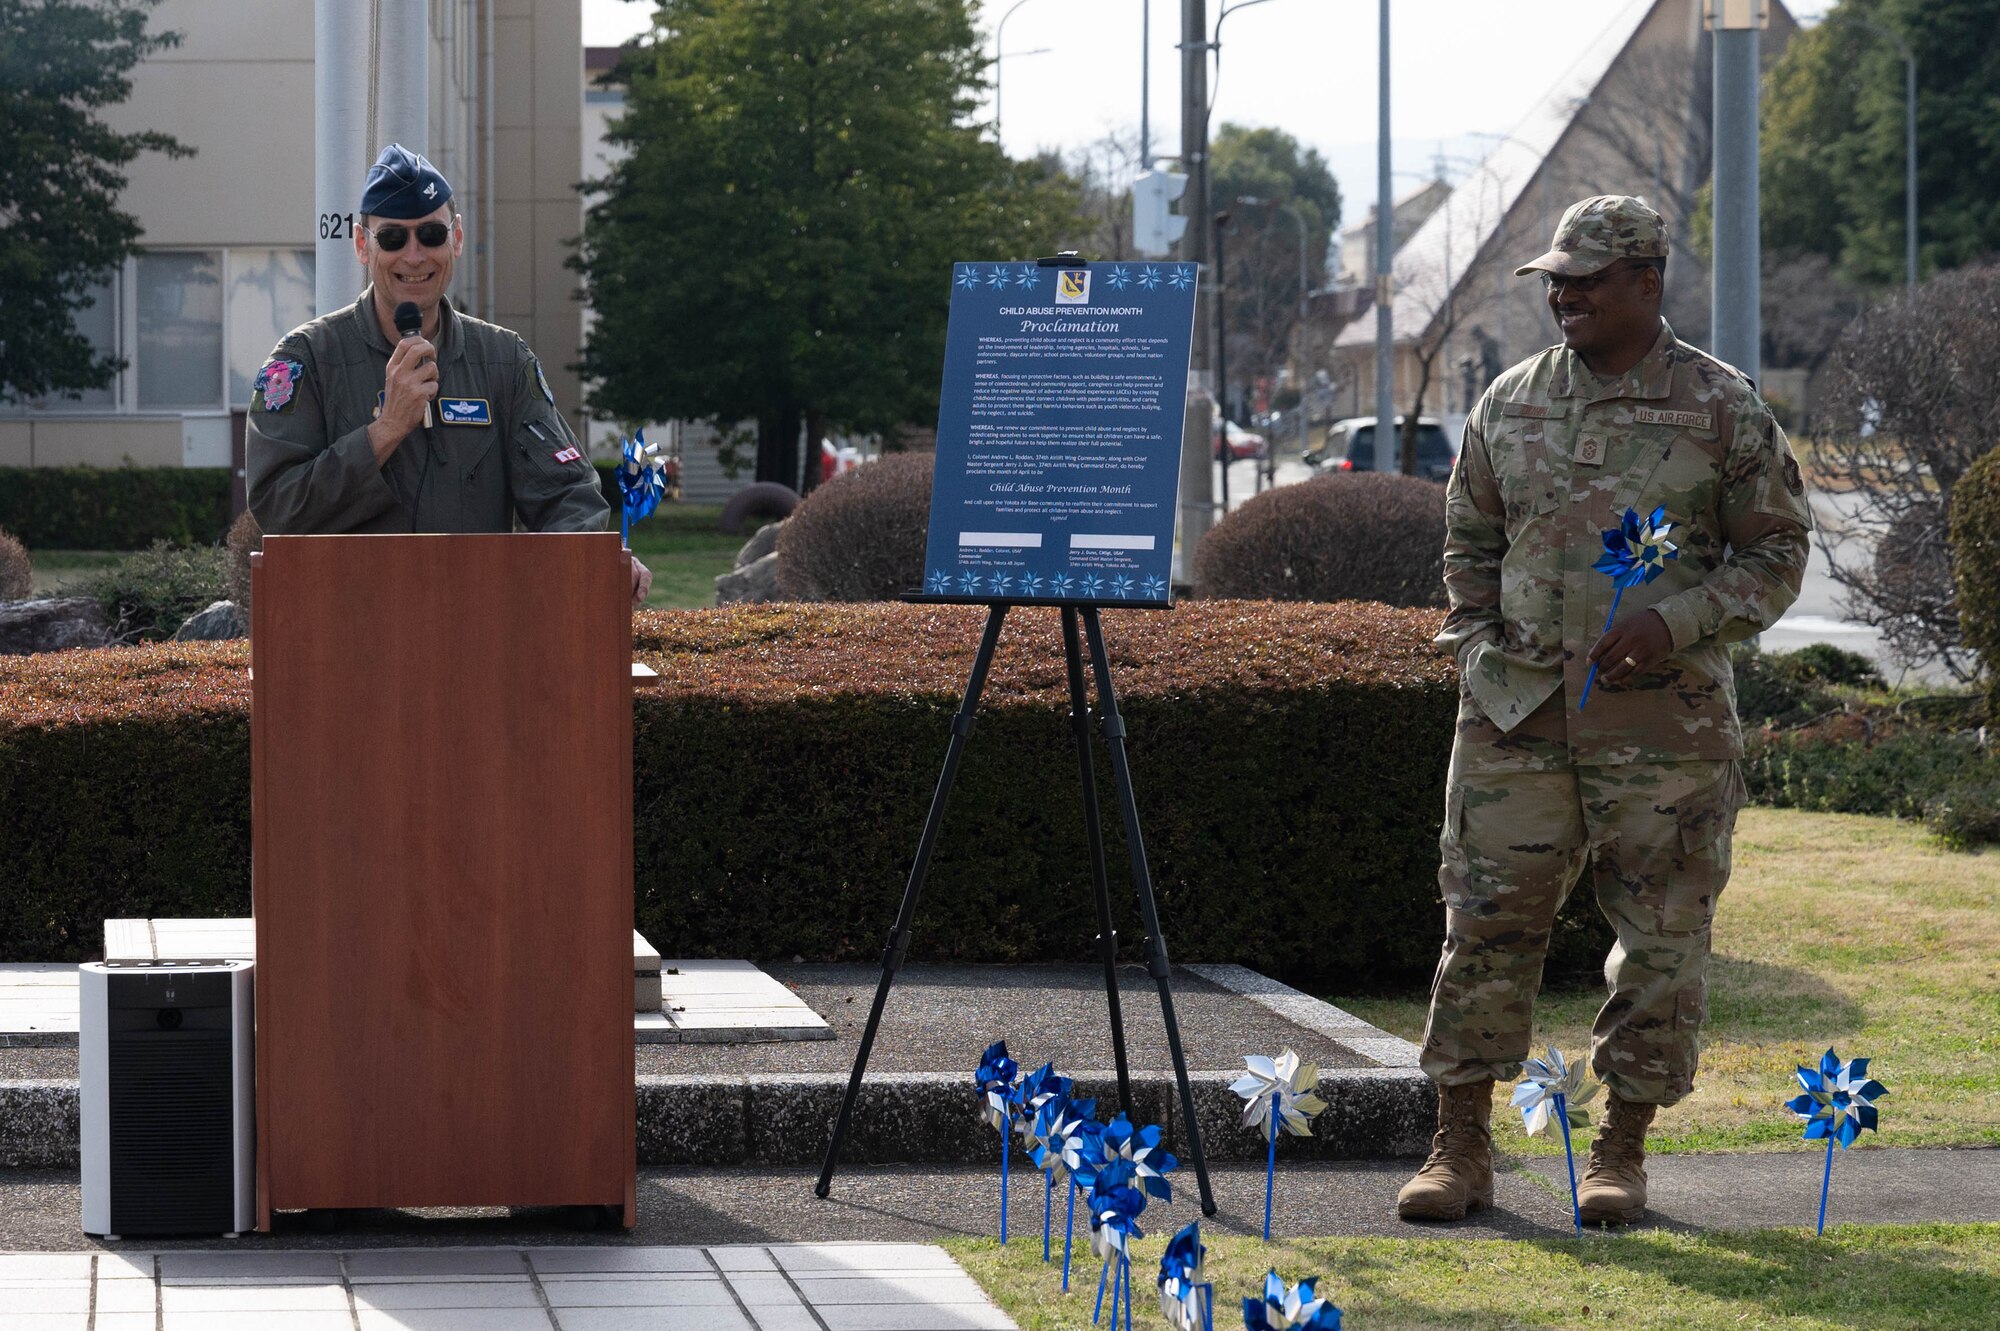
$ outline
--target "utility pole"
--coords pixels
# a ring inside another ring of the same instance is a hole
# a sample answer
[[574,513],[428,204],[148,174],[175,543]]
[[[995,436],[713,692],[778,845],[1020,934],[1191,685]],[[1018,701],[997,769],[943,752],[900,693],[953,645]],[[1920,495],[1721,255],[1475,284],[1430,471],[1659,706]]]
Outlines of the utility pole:
[[1754,380],[1760,376],[1761,319],[1760,297],[1759,126],[1760,31],[1768,22],[1768,0],[1704,0],[1704,17],[1714,37],[1714,253],[1710,351]]
[[1139,171],[1143,173],[1151,169],[1150,140],[1150,0],[1140,0],[1142,37],[1142,70]]
[[[1211,238],[1207,129],[1208,78],[1207,73],[1208,48],[1205,0],[1182,0],[1182,39],[1180,43],[1182,77],[1181,168],[1189,183],[1182,197],[1187,224],[1180,241],[1182,259],[1206,268]],[[1213,523],[1212,432],[1212,402],[1209,397],[1212,338],[1213,295],[1205,279],[1198,287],[1189,390],[1185,414],[1180,487],[1180,542],[1183,576],[1191,580],[1193,553]]]
[[1216,344],[1216,398],[1218,410],[1216,454],[1220,463],[1220,509],[1223,516],[1227,516],[1229,504],[1229,471],[1232,455],[1228,436],[1229,410],[1225,311],[1226,307],[1225,235],[1231,214],[1224,211],[1214,214],[1215,283],[1214,304],[1216,321],[1221,332]]
[[1378,187],[1375,252],[1376,356],[1376,421],[1373,434],[1375,471],[1385,474],[1394,469],[1395,441],[1392,262],[1394,249],[1391,168],[1390,59],[1390,0],[1380,0],[1379,24],[1378,129]]
[[373,31],[368,9],[340,0],[315,0],[315,130],[314,158],[315,314],[325,315],[354,302],[366,278],[354,257],[353,236],[362,222],[355,211],[368,168],[384,145],[395,141],[420,154],[428,147],[428,5],[422,0],[386,0]]

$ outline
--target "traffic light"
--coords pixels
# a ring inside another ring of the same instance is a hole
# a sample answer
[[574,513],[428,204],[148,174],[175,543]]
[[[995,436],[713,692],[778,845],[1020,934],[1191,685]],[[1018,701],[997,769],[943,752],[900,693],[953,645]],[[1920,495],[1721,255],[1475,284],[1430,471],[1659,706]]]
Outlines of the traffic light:
[[1182,196],[1187,184],[1187,176],[1179,174],[1149,170],[1136,177],[1132,187],[1134,248],[1140,256],[1165,258],[1187,227],[1187,219],[1170,211],[1170,204]]

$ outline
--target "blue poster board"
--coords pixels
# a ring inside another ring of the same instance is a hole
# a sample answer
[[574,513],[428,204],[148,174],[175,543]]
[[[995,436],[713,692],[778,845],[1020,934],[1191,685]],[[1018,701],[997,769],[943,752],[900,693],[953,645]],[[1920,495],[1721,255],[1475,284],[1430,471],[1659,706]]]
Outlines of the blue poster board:
[[1156,607],[1170,606],[1173,546],[1197,268],[1183,263],[1094,263],[1061,265],[1019,263],[954,265],[923,591],[925,600]]

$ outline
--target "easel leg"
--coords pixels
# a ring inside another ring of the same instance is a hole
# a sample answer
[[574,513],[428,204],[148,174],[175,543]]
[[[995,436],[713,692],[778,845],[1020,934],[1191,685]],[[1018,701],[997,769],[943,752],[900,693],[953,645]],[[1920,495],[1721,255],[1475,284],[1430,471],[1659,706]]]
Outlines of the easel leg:
[[815,1194],[823,1199],[828,1196],[833,1175],[891,986],[909,948],[913,920],[962,752],[973,725],[977,704],[989,671],[1007,606],[996,604],[991,607],[960,709],[954,718],[947,753],[899,911],[882,956],[883,969],[857,1053],[856,1060],[835,1122]]
[[1078,753],[1093,890],[1099,930],[1098,943],[1103,965],[1120,1105],[1128,1118],[1134,1113],[1117,975],[1116,938],[1111,913],[1101,821],[1089,732],[1089,706],[1080,649],[1077,610],[1065,607],[1061,613],[1070,692],[1071,724]]
[[1082,610],[1103,717],[1101,729],[1107,739],[1146,939],[1145,948],[1147,966],[1156,983],[1178,1087],[1191,1156],[1195,1166],[1203,1215],[1212,1216],[1216,1213],[1170,987],[1170,965],[1155,902],[1124,742],[1124,724],[1118,712],[1098,609],[1086,606]]

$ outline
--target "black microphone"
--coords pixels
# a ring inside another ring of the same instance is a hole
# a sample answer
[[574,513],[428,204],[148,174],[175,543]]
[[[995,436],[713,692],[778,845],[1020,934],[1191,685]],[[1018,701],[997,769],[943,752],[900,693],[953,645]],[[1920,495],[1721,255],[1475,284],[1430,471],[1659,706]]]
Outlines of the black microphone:
[[[393,320],[401,338],[406,339],[420,335],[422,324],[422,313],[416,302],[406,301],[399,304],[394,311]],[[431,425],[431,417],[430,406],[426,403],[423,425],[427,430]]]

